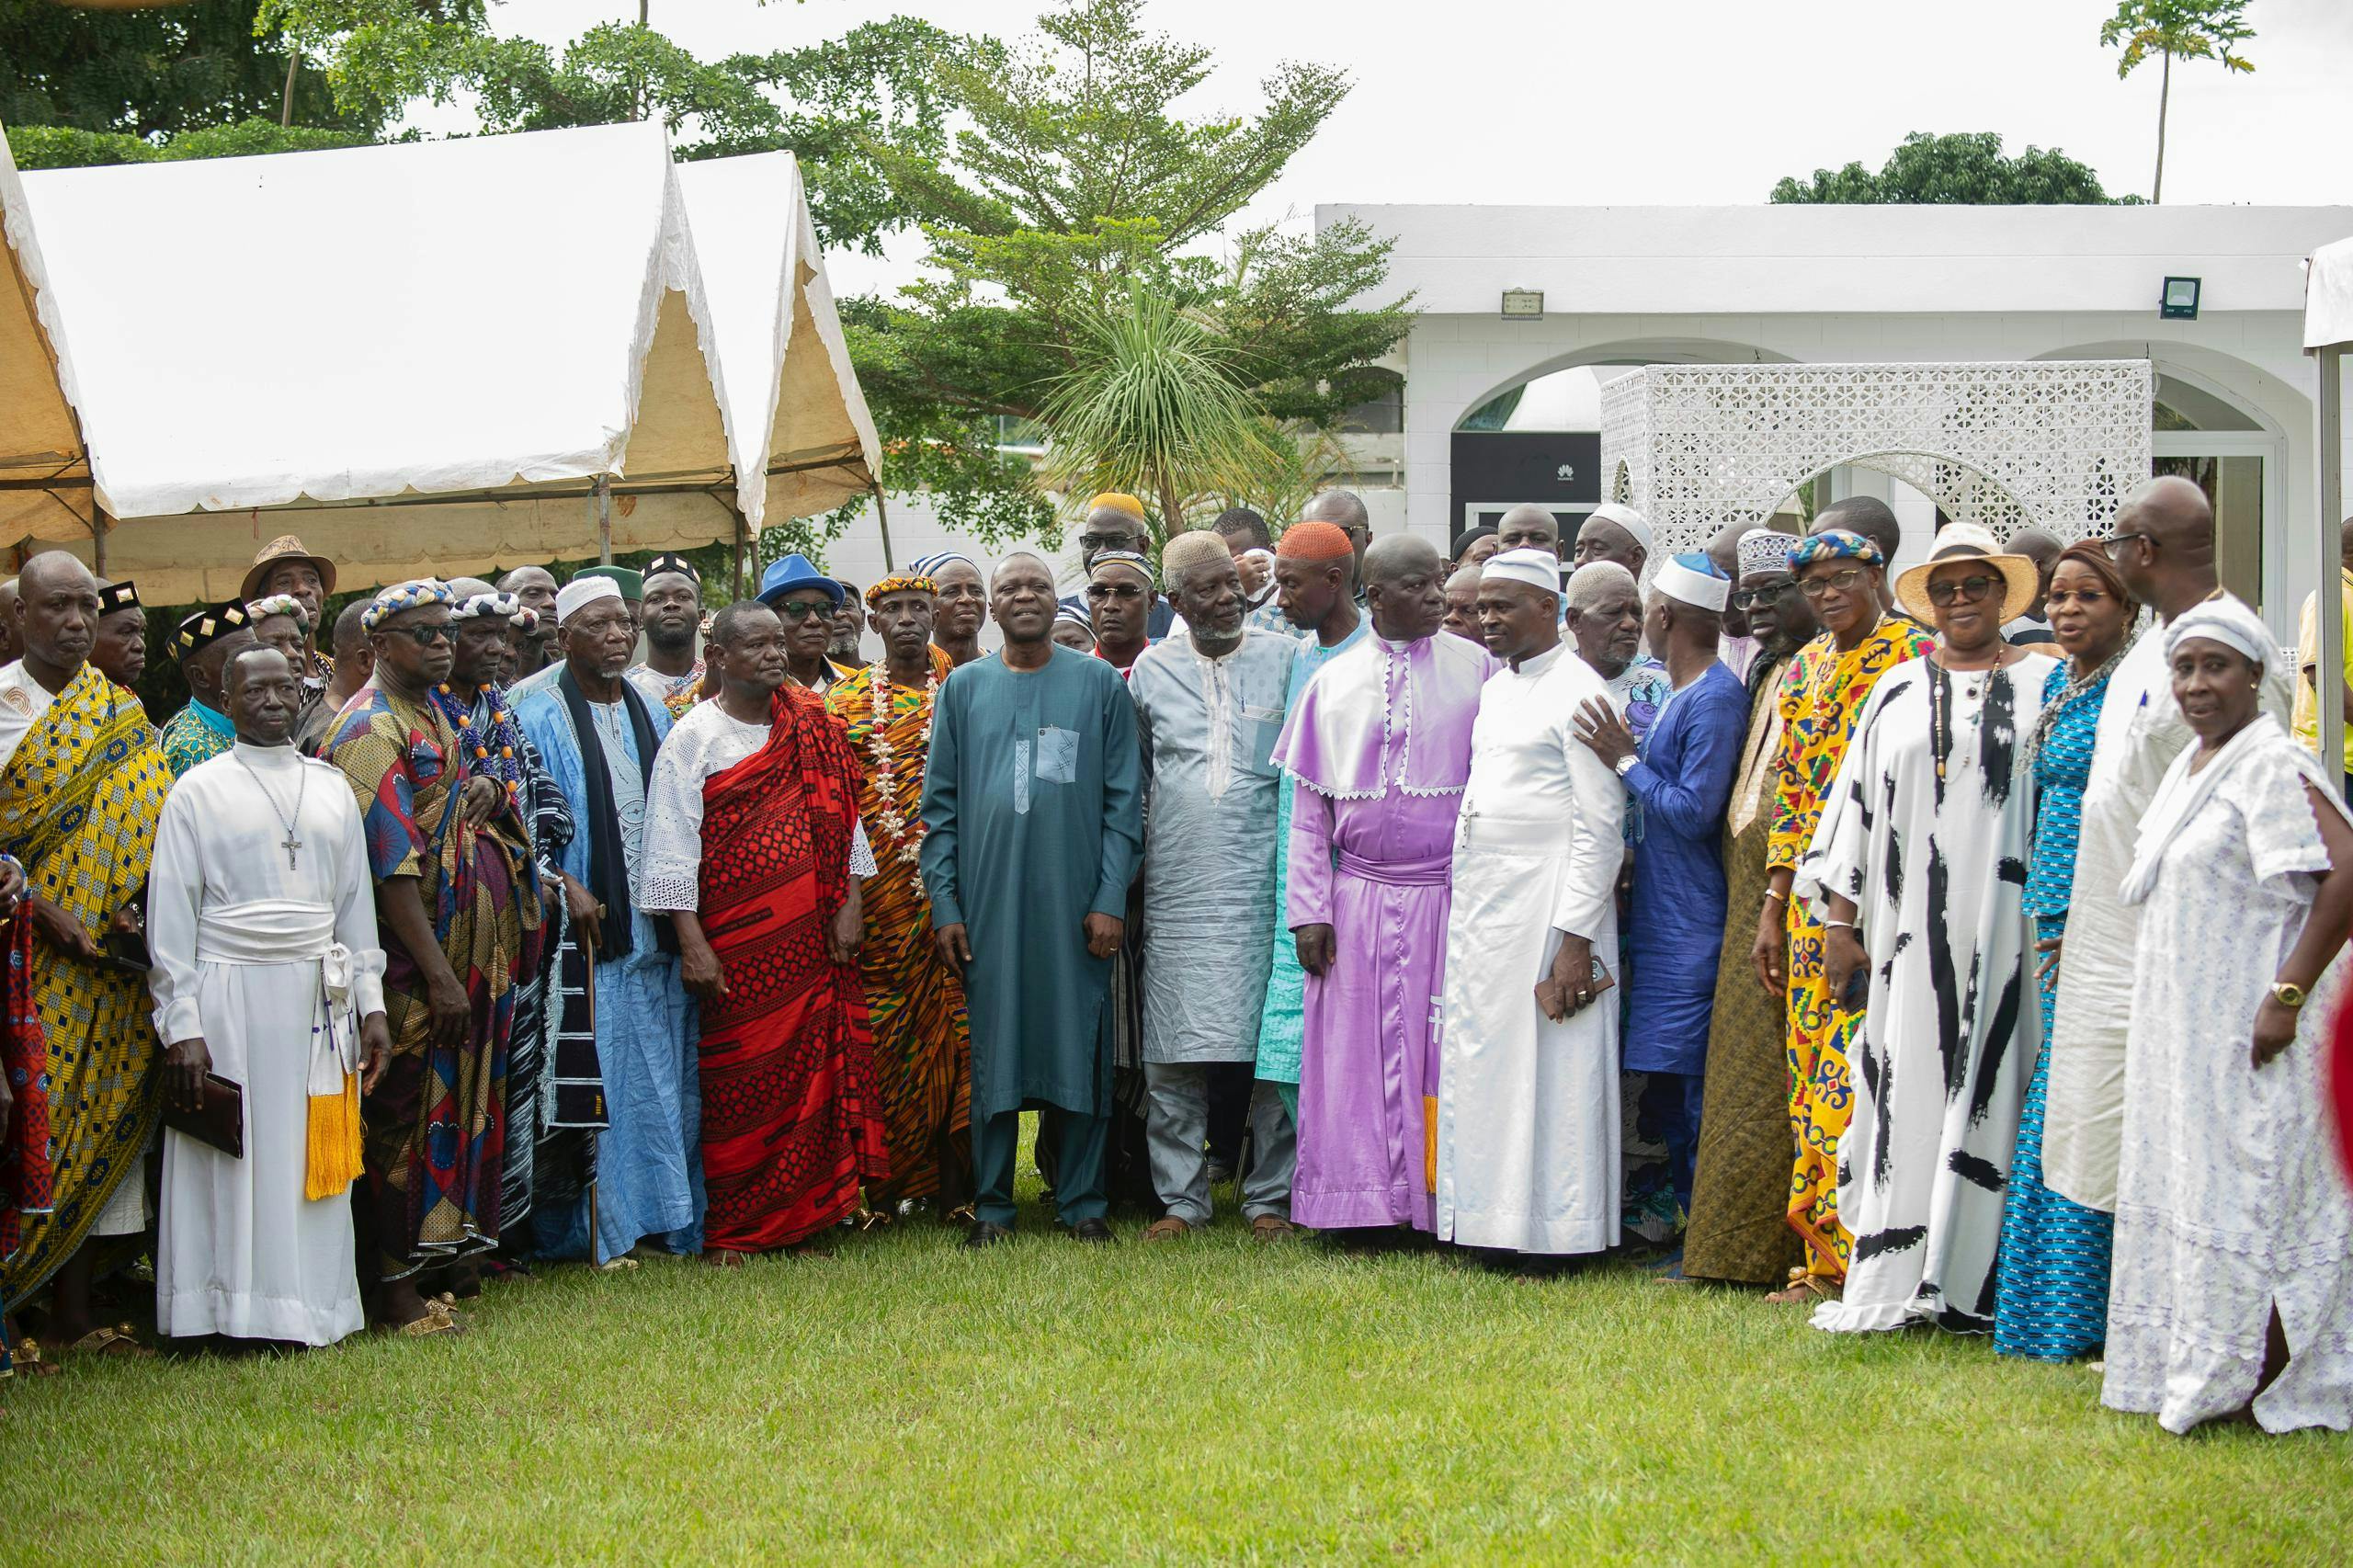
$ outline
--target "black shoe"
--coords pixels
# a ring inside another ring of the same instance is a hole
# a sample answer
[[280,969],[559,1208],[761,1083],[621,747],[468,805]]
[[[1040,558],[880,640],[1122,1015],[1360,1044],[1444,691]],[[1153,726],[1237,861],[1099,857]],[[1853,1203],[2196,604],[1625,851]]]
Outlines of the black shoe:
[[964,1244],[966,1247],[975,1249],[984,1248],[1011,1239],[1013,1233],[1007,1228],[984,1221],[975,1219],[969,1229]]
[[1098,1244],[1115,1244],[1117,1238],[1108,1221],[1101,1218],[1088,1218],[1068,1227],[1068,1234],[1076,1242]]

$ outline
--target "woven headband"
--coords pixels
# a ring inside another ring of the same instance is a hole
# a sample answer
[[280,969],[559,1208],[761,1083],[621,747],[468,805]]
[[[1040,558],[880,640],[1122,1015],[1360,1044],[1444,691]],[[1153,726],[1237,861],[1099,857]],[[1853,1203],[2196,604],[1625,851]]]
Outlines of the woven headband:
[[885,576],[869,588],[864,595],[865,603],[870,608],[879,607],[881,600],[889,594],[902,592],[917,592],[928,595],[937,595],[937,585],[931,577],[919,572]]
[[361,616],[362,631],[372,631],[392,616],[432,605],[455,606],[455,596],[446,584],[437,579],[417,579],[389,586],[379,591]]

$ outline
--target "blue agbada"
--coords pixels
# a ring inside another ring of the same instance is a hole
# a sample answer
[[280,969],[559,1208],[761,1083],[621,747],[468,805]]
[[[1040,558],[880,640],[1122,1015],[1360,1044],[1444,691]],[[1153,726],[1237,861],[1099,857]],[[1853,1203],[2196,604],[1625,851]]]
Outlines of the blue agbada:
[[1029,1107],[1055,1107],[1086,1116],[1102,1115],[1109,1105],[1110,1056],[1099,1026],[1111,961],[1087,953],[1083,925],[1089,912],[1124,918],[1142,844],[1142,758],[1133,704],[1118,672],[1102,661],[1056,646],[1043,668],[1019,672],[993,655],[957,668],[938,690],[926,773],[919,870],[932,903],[934,927],[964,924],[972,957],[964,980],[972,1041],[972,1122]]
[[1746,725],[1748,699],[1741,681],[1721,664],[1711,664],[1704,674],[1667,699],[1640,748],[1640,759],[1623,777],[1629,797],[1640,806],[1626,953],[1629,983],[1622,1066],[1628,1071],[1699,1074],[1704,1068],[1717,970],[1723,937],[1727,892],[1722,848],[1722,826]]
[[[595,963],[596,1042],[609,1122],[597,1137],[596,1186],[569,1210],[533,1211],[535,1233],[543,1255],[607,1262],[649,1238],[659,1238],[673,1253],[699,1252],[704,1197],[699,1143],[699,1025],[695,1009],[681,983],[677,955],[664,951],[654,921],[636,906],[645,806],[643,777],[653,758],[641,753],[631,708],[645,716],[657,745],[672,726],[663,705],[646,702],[623,683],[623,700],[612,705],[587,704],[606,766],[595,800],[611,817],[627,861],[629,951]],[[538,752],[578,828],[559,858],[563,872],[593,890],[597,821],[581,740],[560,682],[563,665],[520,683],[514,693],[516,721]],[[608,903],[608,921],[625,917]]]

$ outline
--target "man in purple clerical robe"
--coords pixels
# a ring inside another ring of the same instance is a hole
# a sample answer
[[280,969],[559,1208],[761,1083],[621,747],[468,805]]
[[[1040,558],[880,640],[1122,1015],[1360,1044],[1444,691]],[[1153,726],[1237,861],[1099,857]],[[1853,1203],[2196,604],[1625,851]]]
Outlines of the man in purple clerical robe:
[[1292,1217],[1315,1231],[1435,1225],[1430,1170],[1438,1058],[1431,1019],[1443,983],[1452,845],[1481,687],[1497,665],[1478,643],[1443,634],[1445,566],[1434,548],[1417,537],[1395,536],[1374,541],[1363,561],[1372,635],[1332,658],[1297,699],[1277,752],[1296,784],[1290,826],[1287,920],[1307,974]]

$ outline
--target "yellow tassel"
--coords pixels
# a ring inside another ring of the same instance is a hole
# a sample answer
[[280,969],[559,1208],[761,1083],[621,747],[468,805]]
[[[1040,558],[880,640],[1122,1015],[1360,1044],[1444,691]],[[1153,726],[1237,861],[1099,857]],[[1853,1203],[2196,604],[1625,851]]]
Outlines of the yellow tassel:
[[358,1083],[357,1074],[346,1074],[341,1094],[312,1096],[308,1101],[305,1197],[313,1201],[343,1194],[362,1173]]
[[1423,1100],[1425,1115],[1424,1162],[1425,1191],[1433,1194],[1436,1190],[1438,1111],[1438,1101],[1435,1096],[1424,1096]]

